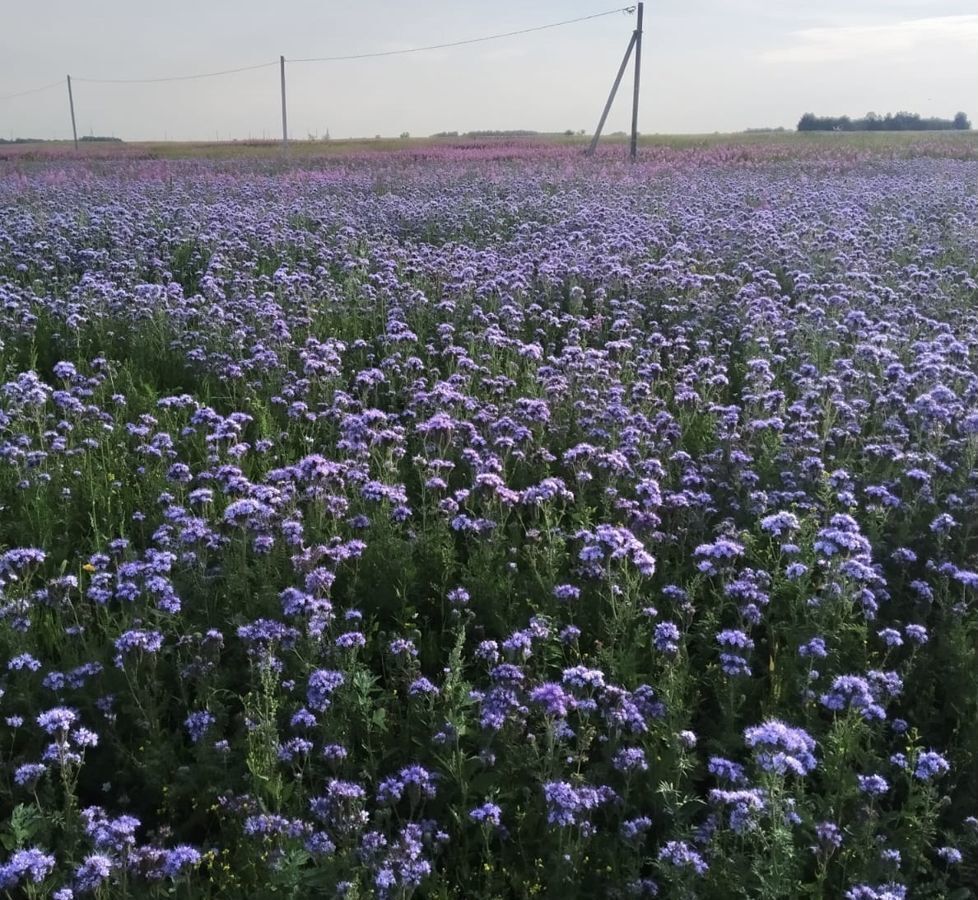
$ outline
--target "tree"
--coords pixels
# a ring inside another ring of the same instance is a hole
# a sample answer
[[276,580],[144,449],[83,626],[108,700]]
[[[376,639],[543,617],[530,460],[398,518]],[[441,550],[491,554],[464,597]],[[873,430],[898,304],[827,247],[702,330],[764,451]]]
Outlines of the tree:
[[873,112],[868,112],[864,118],[852,120],[847,116],[831,117],[833,116],[819,117],[811,113],[804,113],[797,126],[797,131],[934,131],[955,129],[960,130],[967,130],[971,128],[971,124],[963,112],[959,112],[953,120],[934,117],[924,118],[917,113],[900,111],[895,114],[887,113],[882,117]]

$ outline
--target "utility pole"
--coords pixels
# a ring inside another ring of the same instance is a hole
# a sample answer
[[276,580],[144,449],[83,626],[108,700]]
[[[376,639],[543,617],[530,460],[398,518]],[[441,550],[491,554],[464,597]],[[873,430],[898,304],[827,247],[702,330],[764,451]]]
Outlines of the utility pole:
[[636,41],[635,32],[631,37],[598,124],[595,133],[585,155],[592,156],[595,152],[608,115],[623,76]]
[[641,58],[644,3],[638,1],[636,28],[634,33],[635,51],[634,85],[633,98],[630,155],[632,161],[636,161],[637,155],[638,127],[639,93],[640,88]]
[[72,127],[73,132],[74,148],[77,152],[78,149],[78,141],[74,106],[71,82],[71,78],[69,74],[66,76]]
[[281,54],[280,60],[281,96],[282,122],[282,137],[283,151],[287,150],[288,144],[287,118],[286,101],[285,56]]
[[633,51],[635,52],[635,62],[630,151],[630,158],[634,161],[637,156],[639,85],[640,86],[641,52],[644,4],[640,1],[637,5],[636,26],[632,34],[591,142],[586,152],[591,157],[595,152],[607,118]]

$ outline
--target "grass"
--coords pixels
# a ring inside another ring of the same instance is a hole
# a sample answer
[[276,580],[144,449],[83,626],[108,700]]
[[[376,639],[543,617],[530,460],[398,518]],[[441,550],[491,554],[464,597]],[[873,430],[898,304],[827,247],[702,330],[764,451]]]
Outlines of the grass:
[[[763,133],[641,134],[639,140],[640,147],[679,150],[725,146],[762,145],[804,149],[847,147],[857,151],[903,154],[925,151],[936,143],[944,150],[954,147],[955,155],[978,156],[978,131],[862,132],[786,132]],[[304,158],[332,158],[371,152],[395,152],[512,143],[551,146],[586,147],[592,136],[557,133],[518,138],[494,137],[391,137],[318,140],[289,140],[289,153]],[[115,144],[82,145],[78,151],[79,158],[218,159],[251,158],[274,158],[283,151],[279,140],[234,140],[230,141],[138,141]],[[7,146],[0,149],[0,158],[43,158],[62,155],[73,148],[69,140]],[[629,135],[618,132],[602,137],[602,145],[626,146]]]

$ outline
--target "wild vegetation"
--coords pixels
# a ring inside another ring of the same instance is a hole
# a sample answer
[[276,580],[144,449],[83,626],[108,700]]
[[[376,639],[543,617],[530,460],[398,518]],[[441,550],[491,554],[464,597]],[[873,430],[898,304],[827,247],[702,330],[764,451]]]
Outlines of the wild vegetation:
[[978,879],[978,283],[978,169],[973,144],[794,144],[781,140],[644,148],[639,164],[622,163],[620,147],[586,161],[575,147],[490,143],[309,159],[193,161],[9,158],[0,179],[0,889],[10,897],[330,897],[946,898],[968,900]]
[[895,114],[887,113],[882,117],[871,111],[863,118],[854,120],[847,116],[831,117],[818,117],[811,113],[804,114],[798,123],[797,130],[801,132],[810,131],[925,131],[970,130],[972,125],[964,112],[958,112],[951,120],[937,117],[921,117],[918,113],[899,112]]

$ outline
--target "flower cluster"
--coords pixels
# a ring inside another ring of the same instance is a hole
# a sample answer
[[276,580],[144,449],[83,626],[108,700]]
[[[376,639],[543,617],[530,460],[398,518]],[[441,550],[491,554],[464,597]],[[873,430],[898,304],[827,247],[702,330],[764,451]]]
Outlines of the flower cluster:
[[441,140],[404,152],[199,161],[144,159],[134,147],[110,166],[76,157],[42,161],[0,148],[0,715],[2,741],[0,893],[30,897],[452,896],[653,897],[826,896],[856,899],[963,896],[973,887],[977,838],[974,751],[978,565],[972,525],[978,504],[977,148],[967,133],[891,144],[779,140],[643,146],[638,164],[539,141]]

